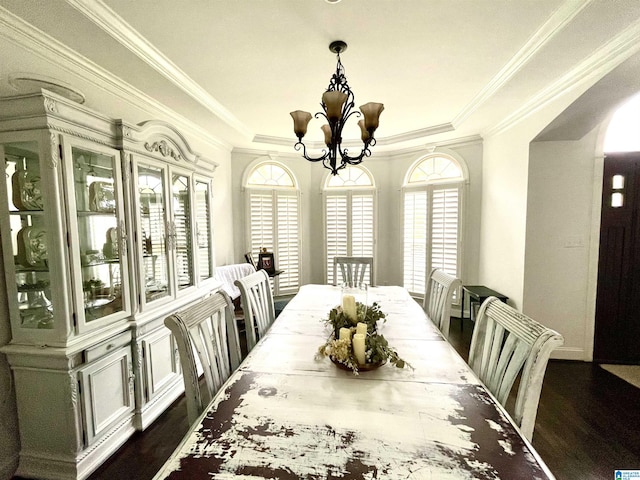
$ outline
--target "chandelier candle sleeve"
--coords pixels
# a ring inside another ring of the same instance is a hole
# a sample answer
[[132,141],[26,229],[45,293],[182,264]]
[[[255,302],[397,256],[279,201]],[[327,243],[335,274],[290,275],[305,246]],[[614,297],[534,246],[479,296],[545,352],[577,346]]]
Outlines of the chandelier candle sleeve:
[[359,365],[366,365],[365,348],[365,335],[361,334],[355,334],[353,337],[353,348],[354,354]]
[[343,106],[347,99],[347,94],[339,91],[327,91],[322,95],[322,100],[325,106],[326,110],[326,116],[330,122],[334,122],[338,120],[342,114],[342,110]]
[[369,132],[370,136],[373,136],[373,132],[378,128],[379,124],[379,117],[381,113],[384,109],[384,105],[380,103],[370,102],[366,104],[359,107],[364,116],[364,123],[365,129]]
[[331,144],[332,134],[331,128],[328,124],[324,124],[321,128],[324,134],[324,141],[328,148]]
[[357,313],[355,296],[346,294],[348,295],[343,295],[342,300],[342,308],[344,313],[347,317],[353,321],[357,321]]
[[303,111],[298,110],[290,113],[294,121],[294,132],[300,141],[305,135],[307,131],[308,124],[312,117],[311,113]]

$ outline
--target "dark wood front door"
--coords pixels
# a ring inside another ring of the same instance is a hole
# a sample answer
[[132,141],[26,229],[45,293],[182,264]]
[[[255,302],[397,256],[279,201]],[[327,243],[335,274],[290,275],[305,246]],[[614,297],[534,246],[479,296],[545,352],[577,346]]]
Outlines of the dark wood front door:
[[640,153],[608,154],[604,162],[604,171],[597,292],[594,349],[594,360],[600,362],[623,363],[640,363],[640,220],[639,216],[640,198]]

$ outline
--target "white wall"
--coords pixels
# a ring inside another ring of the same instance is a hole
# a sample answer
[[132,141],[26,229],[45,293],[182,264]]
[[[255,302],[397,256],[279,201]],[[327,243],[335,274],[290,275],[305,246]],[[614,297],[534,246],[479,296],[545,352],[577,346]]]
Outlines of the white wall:
[[595,154],[598,131],[594,130],[579,141],[532,143],[530,149],[525,263],[524,272],[524,294],[522,306],[523,311],[542,323],[561,332],[565,338],[565,343],[556,356],[580,360],[589,359],[592,353],[588,333],[592,324],[590,308],[589,287],[591,229],[593,220]]
[[[597,79],[589,78],[576,85],[510,128],[485,138],[481,232],[480,279],[482,283],[509,296],[509,303],[542,323],[558,330],[565,338],[565,344],[553,353],[552,357],[588,361],[592,360],[600,203],[599,194],[602,178],[602,130],[613,106],[603,94],[602,84],[590,89]],[[572,111],[571,106],[581,95],[581,103],[594,105],[580,115],[570,114],[570,123],[595,125],[589,133],[583,132],[581,138],[571,141],[532,142],[539,133],[563,113]],[[629,83],[622,94],[627,96],[635,83]],[[615,105],[620,101],[620,92],[613,91]]]
[[[381,285],[402,285],[402,204],[401,187],[406,173],[414,162],[434,150],[426,148],[420,151],[400,152],[395,154],[374,152],[373,156],[366,159],[361,165],[371,172],[377,187],[378,226],[377,251],[377,283]],[[317,163],[308,162],[297,154],[271,157],[285,164],[296,175],[302,194],[302,278],[301,283],[324,283],[324,246],[322,186],[329,172]],[[476,282],[478,278],[478,258],[479,252],[482,156],[482,144],[478,141],[434,149],[436,152],[448,153],[465,162],[470,176],[465,203],[466,218],[464,231],[463,274],[465,283]],[[270,159],[265,152],[234,151],[232,155],[232,169],[235,261],[244,262],[243,254],[248,250],[244,196],[241,186],[247,169],[258,161]]]

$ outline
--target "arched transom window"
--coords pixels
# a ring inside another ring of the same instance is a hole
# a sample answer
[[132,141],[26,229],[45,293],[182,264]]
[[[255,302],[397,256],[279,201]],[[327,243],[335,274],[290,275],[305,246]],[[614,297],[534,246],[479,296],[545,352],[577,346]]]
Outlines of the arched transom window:
[[277,268],[284,271],[274,279],[274,294],[278,295],[296,292],[300,285],[300,203],[297,183],[292,173],[283,165],[272,161],[257,163],[248,173],[245,181],[247,213],[248,249],[256,260],[262,247],[274,253]]
[[403,188],[403,285],[412,293],[421,295],[425,293],[427,276],[432,268],[439,268],[459,278],[461,200],[464,181],[463,170],[455,159],[446,155],[438,154],[421,158],[408,170]]

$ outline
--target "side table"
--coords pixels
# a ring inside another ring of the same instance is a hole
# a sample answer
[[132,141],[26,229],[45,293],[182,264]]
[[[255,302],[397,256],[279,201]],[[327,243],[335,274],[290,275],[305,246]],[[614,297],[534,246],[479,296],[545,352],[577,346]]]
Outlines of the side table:
[[461,329],[462,331],[464,316],[465,294],[469,296],[470,319],[475,323],[474,312],[474,304],[478,304],[480,305],[489,297],[493,296],[505,303],[508,297],[494,290],[482,285],[462,285],[461,312]]

